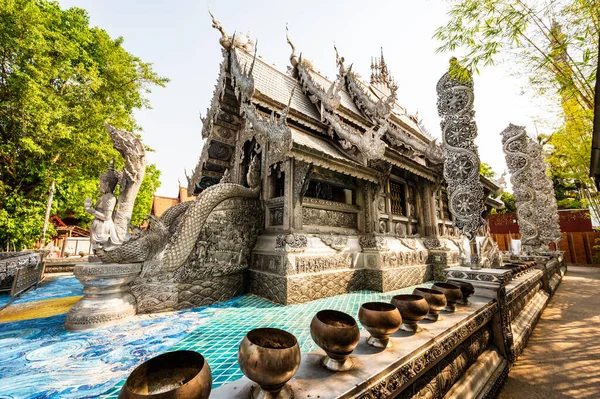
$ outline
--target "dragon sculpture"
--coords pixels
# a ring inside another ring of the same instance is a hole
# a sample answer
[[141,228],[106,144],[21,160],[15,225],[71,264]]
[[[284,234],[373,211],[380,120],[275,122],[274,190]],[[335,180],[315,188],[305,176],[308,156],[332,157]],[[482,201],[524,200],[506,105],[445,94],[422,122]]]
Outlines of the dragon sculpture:
[[502,261],[501,256],[498,245],[493,239],[490,234],[489,226],[485,226],[485,237],[480,247],[480,262],[483,268],[497,268],[501,266]]
[[172,272],[183,266],[186,260],[192,251],[206,221],[213,209],[225,200],[237,197],[258,198],[260,190],[260,167],[258,159],[253,156],[247,176],[248,187],[230,182],[229,173],[225,173],[219,184],[209,187],[199,194],[195,201],[179,204],[170,208],[158,219],[152,218],[150,222],[150,228],[113,250],[101,252],[99,256],[103,262],[127,263],[132,262],[143,262],[142,276],[151,276],[163,272]]

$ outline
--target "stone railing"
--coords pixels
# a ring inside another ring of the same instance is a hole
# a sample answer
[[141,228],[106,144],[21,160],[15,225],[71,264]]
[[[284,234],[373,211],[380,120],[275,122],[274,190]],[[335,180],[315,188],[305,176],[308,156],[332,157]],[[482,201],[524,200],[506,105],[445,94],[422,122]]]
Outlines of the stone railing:
[[39,283],[42,277],[44,269],[43,260],[45,253],[37,252],[22,251],[20,252],[0,252],[0,291],[10,291],[10,296],[16,296],[30,287]]

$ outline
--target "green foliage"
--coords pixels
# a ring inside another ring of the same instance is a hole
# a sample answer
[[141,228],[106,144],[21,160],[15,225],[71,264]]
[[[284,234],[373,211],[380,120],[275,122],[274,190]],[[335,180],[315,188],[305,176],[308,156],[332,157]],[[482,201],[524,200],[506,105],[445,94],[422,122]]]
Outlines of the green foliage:
[[[566,92],[587,109],[593,109],[593,85],[597,66],[593,60],[597,59],[600,24],[600,2],[585,0],[572,0],[548,2],[541,2],[534,0],[449,0],[452,6],[448,23],[436,30],[435,37],[442,42],[437,51],[466,51],[465,56],[459,60],[459,64],[471,71],[478,71],[479,65],[492,65],[498,62],[508,61],[516,64],[519,75],[527,74],[534,88],[544,95]],[[556,57],[557,52],[561,52],[562,60]]]
[[500,213],[508,213],[516,211],[516,208],[515,199],[512,193],[508,192],[503,192],[500,199],[505,204],[505,208],[501,210],[502,212]]
[[482,175],[487,178],[492,179],[494,179],[496,175],[495,171],[494,171],[490,165],[484,162],[480,162],[480,175]]
[[145,175],[140,188],[139,193],[135,201],[130,224],[139,227],[145,222],[147,218],[146,216],[151,213],[153,202],[153,194],[160,186],[160,176],[161,172],[156,167],[156,165],[152,164],[146,167]]
[[502,209],[492,209],[491,214],[501,214],[508,213],[516,211],[516,208],[515,199],[512,193],[506,191],[501,194],[500,199],[504,204],[506,206]]
[[8,244],[17,248],[32,246],[41,236],[49,185],[53,179],[57,183],[53,213],[64,214],[74,212],[76,217],[86,221],[91,219],[83,210],[82,202],[86,196],[96,197],[98,177],[106,168],[111,157],[115,157],[118,166],[124,162],[114,149],[103,125],[105,120],[117,127],[132,130],[138,130],[133,114],[134,109],[150,106],[142,93],[149,92],[153,85],[164,86],[167,79],[158,76],[148,64],[124,50],[122,38],[113,39],[102,29],[89,26],[89,18],[84,10],[76,8],[62,10],[57,3],[44,0],[0,0],[0,249]]

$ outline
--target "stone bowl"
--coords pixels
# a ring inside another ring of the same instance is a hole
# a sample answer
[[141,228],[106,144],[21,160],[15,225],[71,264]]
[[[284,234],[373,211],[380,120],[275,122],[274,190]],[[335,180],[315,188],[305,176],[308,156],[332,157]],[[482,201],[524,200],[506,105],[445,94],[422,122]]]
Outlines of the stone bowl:
[[393,346],[389,340],[389,336],[398,330],[402,323],[402,317],[396,306],[390,303],[378,302],[369,302],[361,305],[358,315],[359,321],[370,334],[370,336],[367,340],[368,345],[378,348],[384,348]]
[[310,326],[311,336],[315,343],[325,351],[327,355],[321,360],[321,364],[326,368],[333,371],[346,371],[352,369],[354,364],[349,356],[357,345],[359,341],[360,337],[359,329],[355,319],[351,316],[345,313],[334,310],[320,310],[313,318]]
[[439,313],[446,307],[447,303],[446,298],[444,294],[436,290],[431,289],[422,287],[418,287],[413,290],[413,294],[420,295],[424,297],[427,302],[429,306],[429,312],[425,318],[429,320],[436,321],[439,319]]
[[401,330],[415,333],[419,331],[418,322],[427,316],[429,309],[428,303],[423,296],[419,295],[403,294],[392,296],[391,303],[397,307],[402,317],[402,322]]
[[448,282],[459,286],[461,290],[462,294],[462,300],[458,303],[465,305],[469,304],[468,298],[473,295],[475,291],[474,287],[471,283],[455,280],[448,280]]
[[283,330],[272,328],[258,328],[248,332],[241,342],[238,352],[238,361],[240,368],[246,377],[258,384],[259,387],[252,387],[251,398],[270,398],[287,399],[293,397],[292,389],[286,384],[295,374],[299,367],[301,359],[300,347],[295,336]]
[[128,377],[119,394],[119,399],[172,399],[189,398],[208,399],[212,386],[212,377],[210,367],[202,355],[196,352],[183,350],[170,352],[154,357],[138,366]]
[[462,292],[459,286],[455,284],[449,283],[439,282],[435,282],[431,288],[442,293],[446,296],[447,304],[444,310],[450,312],[455,312],[456,308],[456,303],[462,300]]

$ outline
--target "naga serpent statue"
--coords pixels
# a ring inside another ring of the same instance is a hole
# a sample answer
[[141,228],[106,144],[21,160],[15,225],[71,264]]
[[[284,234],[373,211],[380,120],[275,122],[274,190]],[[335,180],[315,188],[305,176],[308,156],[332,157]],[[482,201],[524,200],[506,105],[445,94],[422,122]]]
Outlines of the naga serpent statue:
[[182,203],[169,208],[160,218],[151,218],[149,229],[113,250],[103,252],[98,254],[103,262],[125,263],[138,262],[144,262],[142,276],[150,276],[165,272],[172,272],[183,266],[192,251],[205,223],[213,209],[227,199],[238,197],[255,198],[259,196],[260,188],[260,166],[258,157],[253,156],[247,176],[248,187],[230,182],[229,171],[225,172],[220,182],[202,191],[194,201]]
[[511,174],[511,178],[517,210],[518,223],[522,241],[522,245],[525,252],[529,252],[540,245],[539,234],[539,230],[534,219],[536,212],[535,213],[536,192],[533,188],[531,172],[531,160],[528,151],[528,140],[525,127],[509,124],[509,126],[501,132],[503,147],[508,167]]

